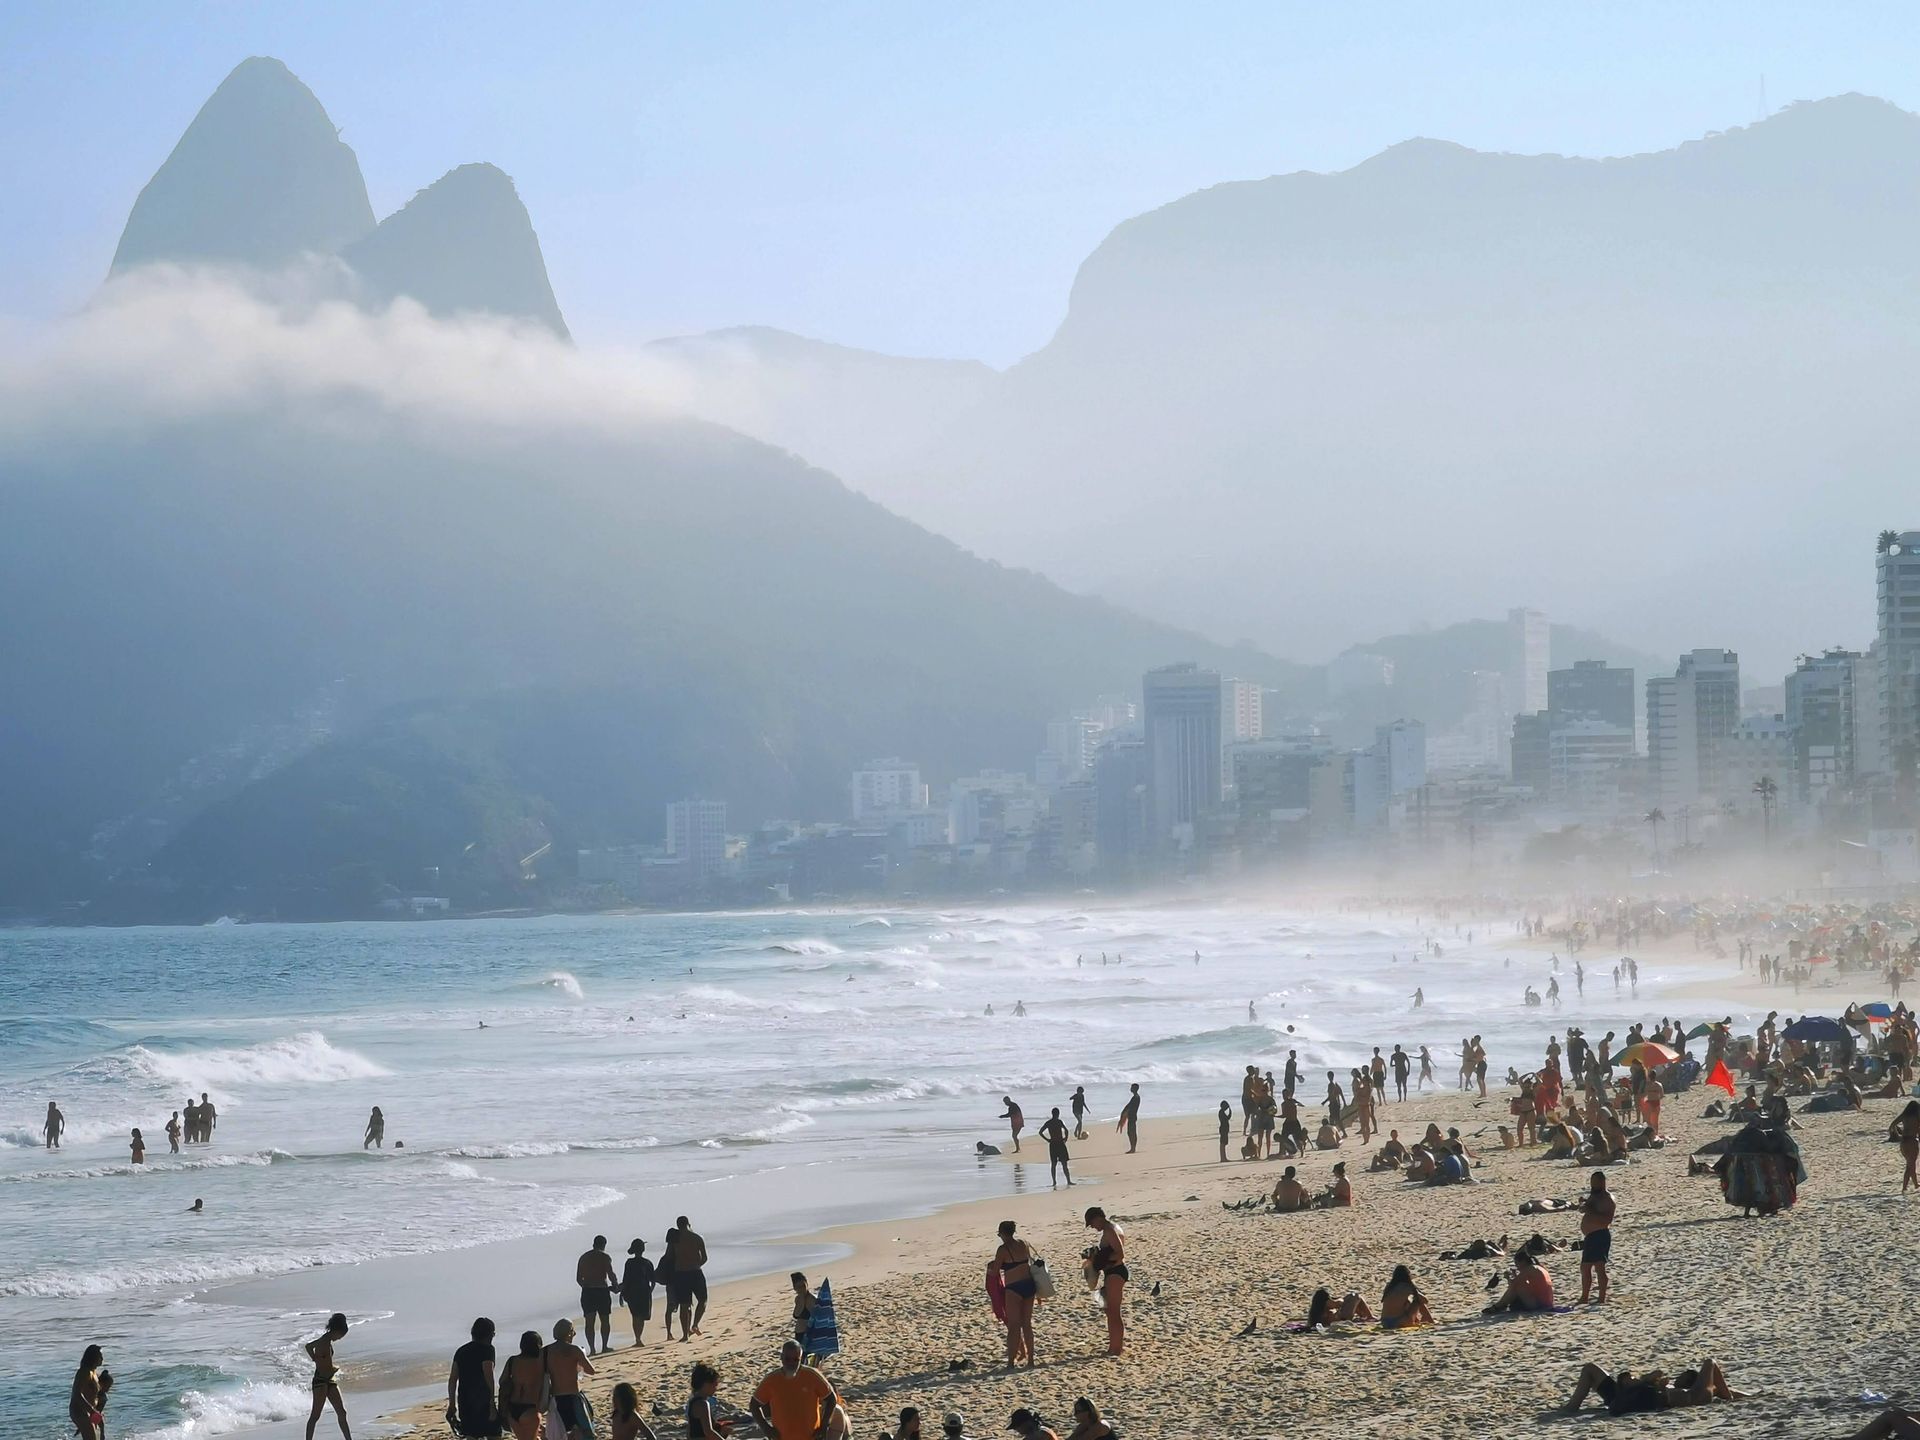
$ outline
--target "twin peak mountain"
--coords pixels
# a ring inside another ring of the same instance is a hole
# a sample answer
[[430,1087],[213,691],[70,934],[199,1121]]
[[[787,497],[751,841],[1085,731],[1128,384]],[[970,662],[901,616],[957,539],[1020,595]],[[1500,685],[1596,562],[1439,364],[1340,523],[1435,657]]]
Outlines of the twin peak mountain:
[[380,307],[403,295],[440,317],[479,312],[537,324],[566,339],[568,332],[552,291],[537,235],[509,176],[491,164],[466,164],[453,169],[383,221],[376,223],[358,161],[315,95],[278,60],[253,56],[236,67],[210,97],[137,199],[122,234],[111,269],[117,274],[148,263],[225,266],[271,273],[316,258],[340,262],[350,294],[363,303]]

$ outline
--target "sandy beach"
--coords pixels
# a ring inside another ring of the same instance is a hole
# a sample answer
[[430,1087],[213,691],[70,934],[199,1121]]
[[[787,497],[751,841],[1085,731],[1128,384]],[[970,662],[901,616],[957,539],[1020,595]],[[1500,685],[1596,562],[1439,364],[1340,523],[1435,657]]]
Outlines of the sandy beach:
[[[1494,1436],[1635,1428],[1635,1420],[1556,1418],[1582,1364],[1674,1371],[1712,1354],[1750,1400],[1660,1415],[1659,1435],[1843,1436],[1874,1413],[1862,1391],[1913,1399],[1911,1309],[1876,1276],[1907,1252],[1920,1201],[1899,1196],[1899,1157],[1884,1135],[1899,1101],[1869,1102],[1867,1113],[1799,1117],[1810,1178],[1792,1212],[1747,1220],[1724,1204],[1713,1179],[1686,1177],[1687,1154],[1729,1127],[1700,1113],[1717,1092],[1696,1089],[1669,1099],[1664,1122],[1672,1144],[1608,1171],[1619,1205],[1610,1303],[1559,1315],[1481,1319],[1496,1261],[1447,1262],[1437,1256],[1476,1237],[1543,1235],[1563,1243],[1578,1233],[1573,1217],[1517,1215],[1532,1197],[1575,1198],[1588,1172],[1497,1145],[1508,1094],[1428,1093],[1384,1109],[1384,1122],[1410,1140],[1430,1121],[1457,1126],[1482,1155],[1474,1187],[1426,1188],[1368,1172],[1358,1140],[1301,1162],[1302,1177],[1317,1190],[1338,1158],[1354,1172],[1355,1208],[1282,1215],[1223,1211],[1222,1205],[1271,1189],[1282,1162],[1218,1164],[1212,1116],[1147,1120],[1136,1156],[1106,1127],[1073,1148],[1080,1186],[1050,1190],[1041,1143],[985,1164],[1019,1165],[1024,1194],[952,1207],[922,1218],[829,1230],[806,1239],[847,1252],[812,1276],[832,1278],[845,1350],[823,1367],[846,1397],[857,1437],[891,1428],[901,1405],[963,1413],[969,1435],[1000,1434],[1013,1407],[1031,1404],[1064,1435],[1073,1398],[1090,1395],[1125,1436],[1288,1435]],[[612,1382],[635,1383],[661,1434],[681,1434],[688,1365],[699,1357],[719,1365],[722,1401],[742,1406],[785,1335],[790,1298],[784,1274],[717,1287],[701,1340],[614,1352],[591,1390],[602,1415]],[[1001,1362],[1002,1336],[981,1290],[997,1221],[1011,1217],[1060,1276],[1061,1294],[1037,1315],[1039,1367],[1010,1374]],[[1357,1289],[1375,1305],[1391,1266],[1409,1263],[1440,1324],[1421,1331],[1290,1335],[1315,1285]],[[1102,1203],[1129,1235],[1128,1355],[1107,1359],[1101,1313],[1077,1283],[1083,1206]],[[1546,1258],[1562,1300],[1578,1295],[1577,1256]],[[419,1440],[450,1436],[436,1405],[405,1414]],[[616,1314],[616,1343],[630,1338],[624,1315]]]

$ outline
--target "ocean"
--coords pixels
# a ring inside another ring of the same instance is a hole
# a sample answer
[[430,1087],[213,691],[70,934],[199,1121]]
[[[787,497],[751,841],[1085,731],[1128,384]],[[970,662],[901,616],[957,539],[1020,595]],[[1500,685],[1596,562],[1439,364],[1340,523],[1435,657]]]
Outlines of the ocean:
[[[1080,1084],[1109,1121],[1137,1081],[1147,1115],[1200,1114],[1237,1095],[1244,1064],[1277,1070],[1295,1047],[1308,1073],[1360,1063],[1374,1045],[1430,1045],[1443,1085],[1463,1034],[1485,1034],[1496,1070],[1536,1060],[1550,1019],[1521,1003],[1524,984],[1545,990],[1549,958],[1517,947],[1511,918],[1418,927],[1411,918],[1201,903],[1165,907],[806,911],[290,926],[0,931],[0,1073],[0,1411],[23,1440],[66,1435],[65,1391],[83,1346],[101,1342],[117,1380],[109,1417],[114,1435],[185,1440],[305,1415],[300,1344],[333,1308],[347,1308],[356,1329],[341,1358],[417,1378],[423,1354],[441,1366],[466,1329],[369,1292],[370,1260],[468,1250],[604,1222],[622,1254],[629,1230],[657,1244],[675,1214],[689,1213],[715,1253],[715,1277],[786,1263],[766,1242],[835,1221],[906,1213],[1030,1183],[1022,1168],[976,1162],[974,1140],[1003,1141],[1000,1096],[1017,1098],[1034,1126]],[[1643,968],[1639,1001],[1614,988],[1592,955],[1584,999],[1563,968],[1567,1021],[1602,1027],[1645,1015],[1681,967]],[[570,1263],[547,1280],[506,1286],[496,1313],[504,1334],[572,1303]],[[214,1143],[167,1154],[166,1117],[205,1090],[219,1107]],[[40,1134],[49,1099],[68,1119],[64,1148],[47,1152]],[[361,1149],[371,1106],[385,1111],[387,1149]],[[126,1143],[134,1125],[146,1135],[149,1163],[135,1172]],[[300,1275],[302,1304],[260,1281]],[[1424,934],[1440,938],[1446,954],[1416,960]]]

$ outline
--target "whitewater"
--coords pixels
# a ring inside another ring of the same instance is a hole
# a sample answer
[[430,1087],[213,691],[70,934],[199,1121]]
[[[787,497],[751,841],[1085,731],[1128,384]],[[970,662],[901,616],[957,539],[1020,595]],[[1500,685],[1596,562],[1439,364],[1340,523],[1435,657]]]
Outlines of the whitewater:
[[[397,1375],[431,1348],[440,1367],[465,1330],[428,1335],[380,1300],[373,1262],[402,1264],[586,1226],[658,1237],[676,1213],[697,1208],[720,1272],[773,1263],[745,1246],[835,1219],[906,1212],[1016,1184],[1009,1169],[975,1163],[972,1142],[1002,1137],[1000,1097],[1012,1094],[1035,1123],[1083,1084],[1098,1115],[1112,1115],[1138,1082],[1149,1114],[1199,1114],[1235,1097],[1245,1064],[1278,1069],[1293,1048],[1307,1073],[1359,1063],[1375,1045],[1430,1045],[1443,1078],[1463,1035],[1485,1034],[1498,1069],[1536,1050],[1550,1020],[1521,1003],[1525,984],[1545,988],[1549,957],[1516,944],[1509,919],[1483,921],[1472,945],[1446,927],[1360,912],[1313,915],[1198,902],[1162,908],[803,912],[181,929],[0,931],[0,1082],[0,1400],[10,1436],[63,1436],[65,1387],[83,1344],[101,1342],[116,1374],[114,1434],[201,1438],[285,1420],[304,1404],[298,1348],[340,1293],[360,1295],[350,1360],[378,1357]],[[1638,1004],[1593,984],[1556,1019],[1602,1026],[1646,1013],[1661,985],[1698,976],[1644,969]],[[167,1153],[167,1116],[205,1092],[219,1109],[213,1144]],[[68,1119],[64,1148],[48,1152],[39,1134],[49,1099]],[[386,1149],[360,1147],[371,1106],[386,1113]],[[256,1288],[276,1277],[300,1277],[310,1304]],[[126,1137],[142,1128],[150,1163],[130,1165]],[[564,1314],[571,1265],[546,1285]],[[1449,953],[1416,959],[1431,934]]]

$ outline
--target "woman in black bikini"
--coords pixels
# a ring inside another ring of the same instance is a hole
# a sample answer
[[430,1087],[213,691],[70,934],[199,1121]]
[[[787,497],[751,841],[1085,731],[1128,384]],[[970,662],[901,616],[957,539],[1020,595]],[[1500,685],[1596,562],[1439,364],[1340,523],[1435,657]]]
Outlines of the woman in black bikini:
[[87,1346],[73,1380],[70,1393],[69,1416],[81,1440],[104,1440],[104,1405],[113,1381],[111,1375],[103,1370],[104,1356],[100,1345],[92,1344]]
[[1108,1355],[1117,1356],[1123,1354],[1125,1330],[1122,1308],[1123,1288],[1131,1273],[1125,1263],[1124,1234],[1107,1216],[1102,1207],[1094,1206],[1085,1211],[1084,1224],[1099,1233],[1099,1244],[1088,1254],[1099,1277],[1108,1333]]
[[503,1367],[500,1388],[501,1410],[516,1440],[537,1440],[540,1423],[546,1411],[546,1373],[541,1335],[537,1331],[527,1330],[520,1336],[519,1353],[508,1358]]
[[1017,1238],[1015,1222],[1008,1220],[1000,1223],[998,1230],[1000,1242],[994,1257],[1005,1286],[1007,1344],[1007,1363],[1015,1367],[1023,1359],[1030,1370],[1035,1365],[1035,1349],[1031,1318],[1038,1289],[1032,1270],[1032,1252],[1026,1242]]
[[304,1349],[315,1368],[311,1383],[312,1405],[305,1432],[306,1440],[313,1440],[315,1429],[326,1405],[330,1402],[334,1408],[339,1426],[345,1440],[352,1440],[342,1395],[338,1383],[338,1370],[334,1362],[333,1346],[349,1332],[345,1315],[337,1312],[330,1317],[325,1333],[304,1345]]

